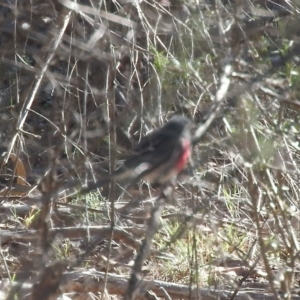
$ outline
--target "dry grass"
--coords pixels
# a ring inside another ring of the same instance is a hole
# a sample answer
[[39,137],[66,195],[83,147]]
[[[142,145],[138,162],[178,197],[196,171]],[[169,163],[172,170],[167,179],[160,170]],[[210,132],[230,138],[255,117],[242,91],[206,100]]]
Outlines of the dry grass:
[[[8,2],[0,5],[0,136],[2,156],[0,168],[1,201],[0,212],[0,281],[1,299],[56,299],[61,293],[72,292],[69,298],[78,299],[123,297],[132,298],[126,289],[129,276],[135,273],[144,282],[132,291],[144,297],[150,288],[158,297],[197,298],[199,288],[202,299],[207,299],[206,288],[223,299],[242,298],[245,291],[255,299],[262,293],[271,299],[296,298],[296,289],[299,276],[299,111],[299,21],[297,1],[200,1],[196,2],[142,1],[83,1],[76,4],[69,0],[53,1],[19,1],[14,4]],[[154,237],[148,234],[158,225],[153,220],[153,207],[157,207],[161,191],[142,182],[129,187],[124,182],[108,185],[89,194],[82,194],[79,189],[100,178],[118,166],[142,136],[163,124],[175,112],[188,116],[196,124],[193,161],[179,179],[175,194],[176,202],[162,204],[161,224]],[[137,254],[142,252],[144,237],[153,244],[143,257],[140,270],[135,271]]]

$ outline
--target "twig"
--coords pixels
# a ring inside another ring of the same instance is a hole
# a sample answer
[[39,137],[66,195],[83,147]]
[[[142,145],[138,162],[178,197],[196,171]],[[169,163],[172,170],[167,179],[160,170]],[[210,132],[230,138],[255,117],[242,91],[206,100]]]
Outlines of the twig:
[[146,259],[150,251],[150,250],[154,236],[158,230],[160,225],[160,218],[166,203],[166,196],[163,192],[160,197],[156,200],[156,204],[151,213],[151,216],[149,220],[145,239],[143,241],[139,252],[136,257],[128,284],[128,287],[123,300],[129,300],[134,299],[134,295],[139,291],[137,291],[139,283],[139,276],[141,272],[144,260]]

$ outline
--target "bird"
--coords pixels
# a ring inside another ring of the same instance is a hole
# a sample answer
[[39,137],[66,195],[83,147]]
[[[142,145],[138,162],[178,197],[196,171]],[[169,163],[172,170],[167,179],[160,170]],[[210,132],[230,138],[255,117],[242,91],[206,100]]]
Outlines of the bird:
[[163,126],[153,131],[149,134],[143,137],[123,163],[117,170],[94,183],[89,185],[84,191],[87,192],[93,189],[98,188],[113,180],[117,181],[126,179],[132,182],[136,182],[142,179],[152,184],[161,185],[169,182],[175,184],[178,174],[184,169],[190,158],[192,149],[191,135],[191,131],[193,124],[190,119],[184,116],[176,114]]
[[130,156],[127,158],[122,166],[114,172],[112,176],[117,179],[132,178],[143,179],[151,183],[157,183],[161,184],[176,178],[177,176],[183,169],[187,163],[191,154],[191,134],[190,130],[192,126],[192,122],[187,118],[181,115],[174,115],[164,126],[154,131],[142,138],[138,144],[133,150]]

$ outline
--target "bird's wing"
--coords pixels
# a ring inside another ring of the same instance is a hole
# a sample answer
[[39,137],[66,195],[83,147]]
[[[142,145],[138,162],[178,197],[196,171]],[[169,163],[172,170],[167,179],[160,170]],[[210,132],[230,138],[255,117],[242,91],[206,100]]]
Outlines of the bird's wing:
[[131,156],[127,159],[125,163],[125,167],[130,168],[138,165],[141,163],[145,163],[149,164],[149,168],[154,167],[163,162],[169,159],[175,147],[179,140],[167,132],[165,135],[160,132],[154,132],[149,135],[144,137],[139,144],[135,147]]

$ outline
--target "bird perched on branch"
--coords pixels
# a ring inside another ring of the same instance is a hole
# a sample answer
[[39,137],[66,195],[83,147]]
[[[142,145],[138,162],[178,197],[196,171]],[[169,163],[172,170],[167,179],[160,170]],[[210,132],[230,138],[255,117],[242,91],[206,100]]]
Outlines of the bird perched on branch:
[[142,138],[140,142],[134,149],[132,154],[125,160],[124,164],[111,175],[116,179],[133,178],[143,179],[152,183],[163,183],[175,179],[185,166],[189,159],[191,152],[191,135],[190,131],[192,124],[189,119],[180,115],[174,115],[164,126],[154,131]]
[[87,187],[89,191],[95,188],[97,188],[112,180],[120,180],[127,179],[134,182],[143,179],[151,183],[158,184],[163,184],[169,182],[174,183],[178,175],[185,167],[191,155],[191,134],[192,122],[186,117],[179,115],[174,115],[164,126],[155,130],[141,139],[138,145],[133,150],[129,157],[125,161],[123,165],[114,172],[106,177]]

